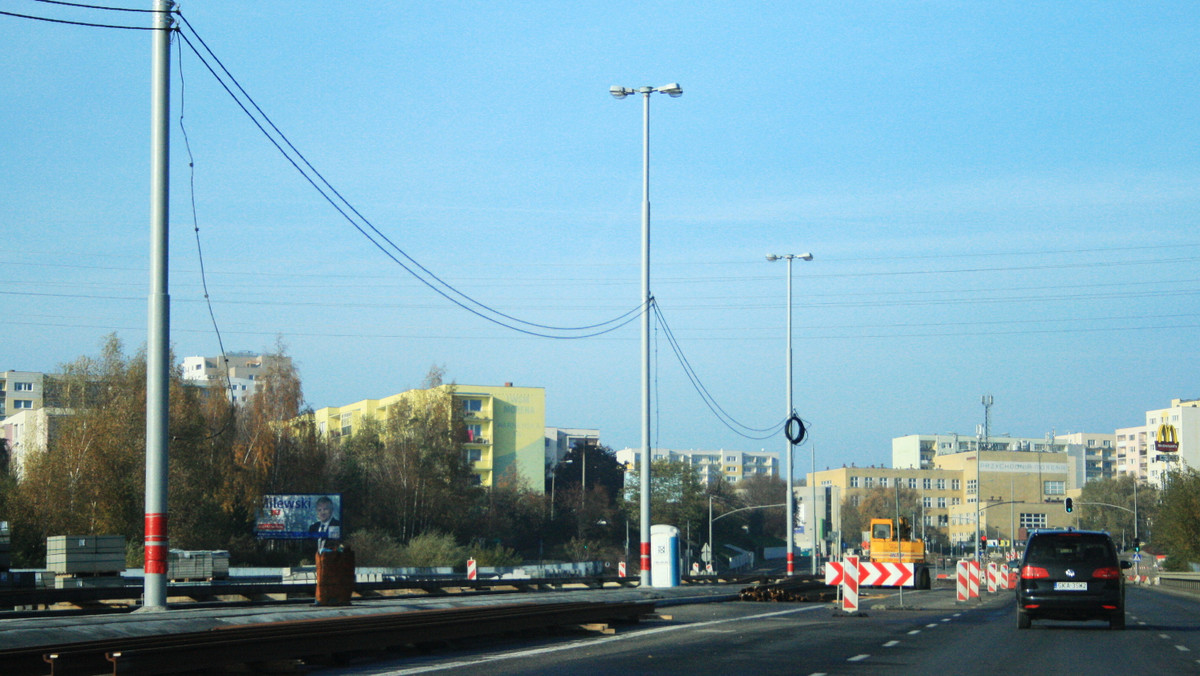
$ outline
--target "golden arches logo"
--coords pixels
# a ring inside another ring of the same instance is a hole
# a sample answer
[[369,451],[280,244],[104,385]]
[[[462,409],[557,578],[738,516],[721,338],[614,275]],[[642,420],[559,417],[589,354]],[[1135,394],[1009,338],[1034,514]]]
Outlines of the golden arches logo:
[[1158,427],[1155,446],[1156,450],[1162,452],[1177,452],[1179,446],[1178,433],[1175,427],[1169,424],[1163,424]]

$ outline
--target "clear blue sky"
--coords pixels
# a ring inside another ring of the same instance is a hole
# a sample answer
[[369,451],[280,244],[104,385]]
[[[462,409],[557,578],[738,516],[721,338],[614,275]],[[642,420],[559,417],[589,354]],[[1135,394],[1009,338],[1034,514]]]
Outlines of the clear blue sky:
[[[641,100],[610,98],[608,87],[681,83],[685,95],[651,99],[652,288],[690,364],[719,404],[742,423],[761,428],[785,417],[785,266],[764,255],[812,251],[815,261],[795,264],[795,406],[810,426],[819,466],[888,463],[891,438],[913,433],[972,432],[983,421],[982,394],[993,394],[992,432],[1024,436],[1130,427],[1174,397],[1199,398],[1200,262],[1200,11],[1193,2],[877,3],[543,2],[250,3],[183,2],[182,14],[281,130],[372,224],[436,275],[495,309],[534,323],[575,326],[614,317],[640,303]],[[612,447],[640,446],[639,323],[578,342],[535,338],[480,320],[423,287],[358,233],[296,173],[185,46],[172,52],[171,340],[178,357],[219,352],[203,297],[191,207],[193,194],[214,313],[228,350],[270,350],[280,334],[299,366],[311,406],[340,405],[416,387],[433,364],[460,384],[545,386],[549,426],[597,427]],[[116,331],[131,352],[145,343],[149,219],[149,34],[48,23],[0,15],[0,233],[0,369],[48,371],[98,348],[104,335]],[[783,439],[747,440],[723,426],[696,395],[660,331],[654,334],[654,446],[782,450]],[[0,11],[99,23],[149,24],[146,15],[92,11],[25,0],[0,0]],[[181,107],[195,165],[194,189],[179,123]],[[806,471],[811,445],[796,460]]]

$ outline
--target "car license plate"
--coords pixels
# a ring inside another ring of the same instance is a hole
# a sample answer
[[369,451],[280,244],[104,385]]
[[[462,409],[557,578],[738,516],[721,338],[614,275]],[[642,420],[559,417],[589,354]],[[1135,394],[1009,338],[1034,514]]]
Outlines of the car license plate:
[[1057,591],[1087,591],[1087,582],[1079,581],[1081,582],[1056,582],[1053,588]]

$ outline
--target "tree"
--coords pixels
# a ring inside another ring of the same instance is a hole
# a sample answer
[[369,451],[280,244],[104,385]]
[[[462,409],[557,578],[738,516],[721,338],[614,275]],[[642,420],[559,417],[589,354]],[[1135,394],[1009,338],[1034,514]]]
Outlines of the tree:
[[1167,569],[1172,570],[1188,570],[1190,563],[1200,562],[1200,540],[1197,536],[1200,531],[1200,471],[1190,468],[1169,472],[1165,478],[1158,514],[1153,526],[1153,542],[1167,553]]
[[[770,476],[750,476],[737,483],[737,491],[746,506],[786,505],[787,485],[783,478]],[[777,538],[786,541],[787,536],[786,509],[781,507],[748,511],[747,516],[751,533]]]
[[1123,475],[1115,478],[1089,482],[1084,485],[1079,500],[1080,526],[1085,529],[1106,531],[1119,541],[1131,542],[1136,532],[1144,542],[1147,538],[1146,524],[1154,520],[1159,493],[1155,488],[1144,485],[1136,485],[1136,508],[1138,519],[1138,527],[1134,527],[1135,493],[1136,478],[1130,475]]

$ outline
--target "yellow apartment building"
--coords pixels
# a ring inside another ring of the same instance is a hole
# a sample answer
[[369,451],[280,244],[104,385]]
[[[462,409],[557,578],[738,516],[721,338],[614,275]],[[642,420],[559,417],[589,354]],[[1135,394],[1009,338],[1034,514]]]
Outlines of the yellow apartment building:
[[[525,482],[532,491],[545,492],[545,389],[536,387],[515,387],[507,383],[503,386],[457,385],[443,385],[434,389],[451,391],[455,405],[462,413],[468,440],[465,447],[478,483],[485,486],[492,486],[498,478],[509,475]],[[368,399],[338,407],[327,407],[316,410],[312,415],[319,434],[333,438],[351,435],[367,417],[382,421],[386,419],[389,407],[408,397],[413,397],[426,390],[411,390],[380,399]]]

